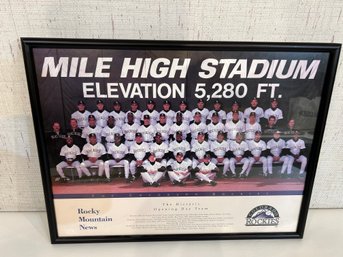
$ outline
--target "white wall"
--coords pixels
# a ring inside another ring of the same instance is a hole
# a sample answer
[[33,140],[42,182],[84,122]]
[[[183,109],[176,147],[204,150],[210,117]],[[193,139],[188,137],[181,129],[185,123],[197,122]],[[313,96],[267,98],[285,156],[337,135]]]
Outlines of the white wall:
[[[85,0],[81,1],[1,0],[0,9],[0,85],[1,92],[0,110],[0,211],[21,210],[41,210],[45,209],[31,113],[20,43],[20,37],[55,37],[78,38],[127,39],[194,40],[243,41],[306,42],[334,42],[341,43],[343,39],[343,1],[339,0],[320,1],[316,0],[279,0],[269,1],[265,0],[215,1],[156,1],[105,1]],[[335,85],[311,203],[311,207],[343,207],[343,155],[341,151],[343,144],[343,121],[341,109],[343,102],[343,74],[341,57]]]

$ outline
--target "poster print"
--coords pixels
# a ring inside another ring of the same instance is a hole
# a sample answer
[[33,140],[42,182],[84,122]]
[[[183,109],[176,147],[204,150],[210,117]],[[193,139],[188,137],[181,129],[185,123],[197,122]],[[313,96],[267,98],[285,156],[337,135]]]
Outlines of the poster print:
[[23,39],[24,54],[41,165],[52,243],[136,240],[302,237],[338,57],[339,44],[270,44],[146,41],[102,41]]

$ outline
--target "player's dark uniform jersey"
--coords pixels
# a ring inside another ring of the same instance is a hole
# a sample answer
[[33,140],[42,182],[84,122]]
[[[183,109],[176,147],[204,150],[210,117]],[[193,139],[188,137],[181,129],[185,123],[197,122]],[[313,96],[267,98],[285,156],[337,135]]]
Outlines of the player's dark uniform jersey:
[[79,147],[81,150],[86,142],[81,136],[82,136],[82,129],[78,128],[76,129],[68,129],[66,132],[66,136],[68,136],[72,137],[73,141],[73,143]]
[[49,132],[47,136],[47,144],[49,155],[50,166],[56,166],[59,162],[59,157],[61,149],[65,144],[65,134],[61,132],[58,134],[55,132]]

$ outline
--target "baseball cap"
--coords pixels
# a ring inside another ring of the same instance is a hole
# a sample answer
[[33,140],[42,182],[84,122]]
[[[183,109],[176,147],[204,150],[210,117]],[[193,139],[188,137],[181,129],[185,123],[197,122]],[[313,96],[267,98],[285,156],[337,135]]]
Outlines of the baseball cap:
[[218,135],[223,135],[226,134],[222,131],[218,131]]
[[176,135],[182,135],[182,131],[178,131],[177,130]]
[[108,121],[110,119],[114,119],[114,116],[113,115],[109,115],[108,117]]
[[96,134],[94,133],[90,133],[88,136],[89,138],[94,137],[96,137]]
[[183,99],[180,103],[180,105],[183,104],[187,105],[186,101],[184,100]]
[[204,158],[209,159],[211,158],[211,155],[207,153],[207,154],[204,155]]
[[236,110],[231,112],[234,114],[238,114],[240,113]]
[[148,100],[147,104],[154,104],[156,103],[152,100]]
[[119,133],[115,133],[114,136],[115,138],[119,137],[120,139],[121,135]]
[[249,117],[252,116],[256,117],[256,113],[254,112],[250,112]]
[[142,137],[142,133],[138,132],[137,132],[135,136],[138,137]]
[[121,103],[118,101],[114,101],[113,105],[115,106],[120,105],[121,107]]
[[262,132],[258,130],[256,132],[255,130],[255,135],[258,134],[260,134],[261,136]]
[[198,99],[198,103],[200,103],[200,102],[204,103],[204,100],[202,99]]
[[95,119],[96,119],[94,115],[93,116],[92,114],[88,116],[88,120],[92,118]]
[[238,105],[240,104],[236,101],[234,101],[232,105]]
[[183,114],[180,112],[178,112],[177,111],[176,116],[181,116],[182,118]]
[[85,105],[85,102],[83,100],[79,100],[78,103],[79,106],[81,104]]
[[200,115],[202,114],[198,111],[196,111],[194,115]]
[[216,100],[215,99],[214,104],[220,104],[222,103],[218,100]]
[[160,113],[160,117],[165,117],[167,116],[163,113]]
[[179,152],[175,155],[178,156],[183,156],[183,153],[181,152]]
[[164,99],[163,104],[169,104],[170,105],[171,104],[169,100],[165,100]]
[[257,100],[257,101],[259,100],[255,97],[253,97],[252,100]]
[[132,100],[131,102],[131,106],[133,104],[137,104],[138,105],[137,101],[136,100]]
[[219,116],[218,112],[213,112],[212,117],[215,116],[219,117],[217,116]]
[[273,102],[278,102],[276,98],[274,98],[270,101]]
[[204,135],[204,133],[202,132],[198,132],[198,137],[200,135]]
[[158,131],[155,135],[155,137],[159,137],[157,136],[161,137],[163,135],[159,132]]
[[131,112],[129,112],[128,111],[127,116],[133,116],[135,115]]
[[103,101],[102,100],[98,100],[97,99],[96,104],[103,104]]
[[150,116],[146,114],[143,116],[143,119],[150,119]]

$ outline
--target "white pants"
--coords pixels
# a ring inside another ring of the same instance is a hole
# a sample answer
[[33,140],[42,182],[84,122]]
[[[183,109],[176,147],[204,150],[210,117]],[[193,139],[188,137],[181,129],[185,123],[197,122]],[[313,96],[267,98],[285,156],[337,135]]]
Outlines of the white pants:
[[[136,165],[136,161],[134,160],[132,161],[131,161],[129,165],[131,174],[133,175],[131,176],[135,175],[137,167]],[[140,167],[142,167],[141,165]]]
[[98,176],[102,176],[104,171],[104,162],[102,160],[98,160],[94,163],[88,160],[84,161],[83,161],[80,166],[82,171],[88,176],[88,174],[91,175],[88,169],[86,168],[93,166],[98,166]]
[[[283,163],[281,171],[281,174],[284,174],[286,170],[288,164],[289,158],[286,156],[281,156],[279,160],[279,161],[273,163],[278,163],[282,162]],[[272,174],[272,168],[273,160],[273,156],[269,156],[267,157],[267,161],[268,173],[271,174]]]
[[148,183],[153,184],[154,182],[158,183],[158,181],[162,178],[163,174],[162,172],[148,173],[150,172],[141,172],[141,176],[144,183]]
[[212,158],[211,161],[213,163],[217,165],[217,166],[223,164],[223,175],[226,175],[230,165],[230,160],[228,158],[224,158],[223,162],[222,163],[218,163],[218,162],[217,158]]
[[307,159],[306,157],[302,155],[297,158],[299,159],[295,159],[293,156],[289,155],[288,158],[288,165],[287,174],[291,174],[292,173],[292,169],[294,161],[296,161],[300,163],[301,163],[300,173],[298,174],[303,174],[305,170],[307,163]]
[[195,174],[197,178],[201,181],[206,181],[210,183],[214,178],[215,177],[215,173],[209,172],[211,173],[206,173],[206,174],[199,172],[198,172]]
[[246,172],[246,176],[248,176],[252,168],[253,164],[258,163],[262,163],[263,174],[266,175],[267,175],[267,158],[263,156],[262,155],[259,159],[259,161],[256,161],[254,157],[250,157],[249,160],[249,166]]
[[188,172],[184,174],[177,174],[173,171],[169,171],[168,174],[171,181],[172,182],[176,181],[179,182],[180,182],[187,179],[190,175],[190,173]]
[[235,168],[236,168],[236,164],[243,164],[241,175],[245,173],[249,166],[249,159],[247,158],[242,158],[242,160],[238,163],[236,159],[237,158],[230,158],[230,169],[233,175],[236,175]]
[[105,174],[108,179],[110,176],[110,166],[116,165],[124,167],[125,178],[128,179],[129,177],[129,162],[126,160],[121,160],[118,162],[115,160],[106,160],[104,164]]
[[63,170],[64,168],[68,167],[72,167],[76,169],[79,177],[80,179],[82,176],[82,170],[81,170],[79,161],[75,161],[70,165],[68,165],[68,163],[64,161],[60,162],[56,167],[56,169],[61,178],[65,178],[65,176]]

